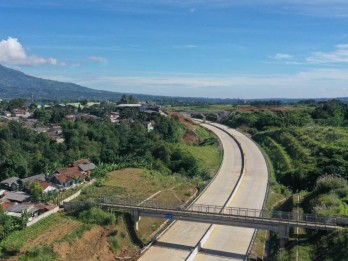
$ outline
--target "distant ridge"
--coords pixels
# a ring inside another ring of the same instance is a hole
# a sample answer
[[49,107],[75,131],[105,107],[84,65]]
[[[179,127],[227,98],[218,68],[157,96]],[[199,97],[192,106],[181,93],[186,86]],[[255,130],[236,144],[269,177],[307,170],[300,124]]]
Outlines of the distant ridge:
[[[86,99],[100,99],[104,100],[109,99],[118,99],[124,94],[116,92],[97,90],[85,87],[72,83],[68,83],[44,79],[33,77],[16,70],[0,65],[0,98],[32,98],[33,95],[35,99],[49,99],[56,100],[67,99],[71,100],[73,99],[77,100]],[[134,96],[146,97],[146,95],[135,95]]]
[[[73,83],[62,82],[44,79],[39,78],[27,75],[22,72],[0,65],[0,99],[27,98],[33,98],[37,100],[43,99],[58,100],[80,100],[84,99],[107,100],[118,100],[124,94],[128,94],[133,96],[139,100],[147,100],[168,101],[172,100],[184,102],[198,102],[208,104],[236,103],[240,100],[227,98],[226,99],[218,98],[175,97],[151,95],[139,94],[133,94],[116,92],[99,90],[81,86]],[[281,98],[277,99],[273,98],[267,98],[263,99],[247,99],[247,101],[266,100],[280,100],[286,103],[299,101],[304,99],[295,99]],[[337,98],[343,101],[348,101],[348,97],[344,97],[342,98]],[[326,97],[321,99],[314,99],[318,101],[323,100],[328,100]]]

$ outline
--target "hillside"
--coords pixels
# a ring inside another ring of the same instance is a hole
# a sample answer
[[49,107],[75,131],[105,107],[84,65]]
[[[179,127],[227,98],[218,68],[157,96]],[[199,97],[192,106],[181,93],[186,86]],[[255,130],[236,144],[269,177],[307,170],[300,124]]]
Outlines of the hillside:
[[[62,82],[39,78],[27,75],[19,71],[5,67],[0,64],[0,99],[27,98],[31,98],[33,97],[37,100],[43,99],[58,100],[80,100],[84,99],[107,100],[118,100],[124,94],[128,94],[130,93],[124,93],[108,91],[98,90],[81,86],[73,83]],[[186,97],[174,97],[153,95],[137,94],[130,94],[136,98],[136,99],[145,101],[146,100],[159,101],[164,104],[177,105],[177,106],[188,105],[224,104],[237,104],[241,102],[239,99],[221,98]],[[299,101],[302,99],[253,99],[247,100],[247,103],[259,102],[271,100],[277,100],[283,103],[294,103]],[[337,99],[344,101],[348,101],[348,97],[339,98]],[[327,98],[315,99],[318,101],[327,100]]]
[[203,98],[181,97],[170,97],[154,95],[134,94],[97,90],[85,87],[72,83],[62,82],[39,78],[27,75],[19,71],[5,67],[0,64],[0,99],[27,98],[31,98],[33,97],[37,100],[43,99],[58,100],[80,100],[84,99],[93,100],[119,100],[123,94],[129,94],[139,100],[146,101],[146,100],[159,101],[163,103],[173,104],[210,103],[227,103],[236,102],[236,99]]
[[33,96],[37,99],[108,99],[116,99],[120,98],[122,94],[118,93],[96,90],[84,87],[71,83],[67,83],[43,79],[30,76],[18,71],[0,65],[0,98],[28,98]]

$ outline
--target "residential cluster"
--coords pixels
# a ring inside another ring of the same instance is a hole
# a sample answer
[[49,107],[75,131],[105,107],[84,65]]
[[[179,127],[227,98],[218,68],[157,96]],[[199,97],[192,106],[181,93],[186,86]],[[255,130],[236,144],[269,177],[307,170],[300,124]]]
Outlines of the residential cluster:
[[56,205],[36,202],[32,194],[32,189],[35,182],[41,189],[43,194],[54,193],[58,193],[73,187],[90,179],[91,171],[96,168],[95,164],[86,159],[82,159],[74,162],[68,167],[56,170],[51,175],[39,174],[25,178],[11,177],[0,182],[0,204],[7,215],[19,217],[25,212],[28,213],[29,221],[50,210],[56,207]]

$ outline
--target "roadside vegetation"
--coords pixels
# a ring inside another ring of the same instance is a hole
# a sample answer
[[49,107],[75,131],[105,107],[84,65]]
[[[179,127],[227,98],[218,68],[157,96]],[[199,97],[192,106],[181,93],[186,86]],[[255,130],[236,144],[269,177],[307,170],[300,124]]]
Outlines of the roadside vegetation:
[[[91,178],[97,179],[92,185],[83,187],[81,195],[75,200],[88,200],[103,197],[110,197],[131,200],[138,203],[147,200],[178,206],[185,204],[194,198],[216,172],[220,164],[222,154],[218,139],[210,132],[175,114],[165,117],[157,113],[149,114],[143,113],[129,107],[120,112],[121,116],[132,120],[123,121],[118,125],[109,123],[106,119],[107,112],[114,111],[114,105],[104,102],[89,108],[89,112],[105,120],[79,119],[71,123],[64,117],[76,110],[69,107],[54,107],[49,110],[33,108],[35,118],[42,124],[58,124],[63,128],[64,143],[57,143],[44,133],[37,133],[17,122],[7,122],[0,126],[0,168],[4,171],[0,172],[0,180],[13,176],[21,178],[44,172],[48,173],[77,159],[86,158],[96,163],[97,167],[92,173]],[[56,259],[71,260],[93,258],[101,260],[112,260],[119,256],[135,256],[140,247],[149,242],[163,226],[165,219],[142,218],[138,231],[134,231],[130,215],[124,212],[109,213],[92,206],[69,213],[57,213],[25,229],[21,222],[7,216],[0,210],[1,226],[0,259],[39,260],[52,260]],[[20,107],[23,101],[19,99],[12,102],[2,102],[1,106]],[[76,187],[61,194],[58,201],[82,188]],[[154,130],[148,131],[143,122],[155,122]],[[56,203],[57,199],[38,197],[39,201],[50,201]],[[127,99],[126,103],[135,101]]]
[[[240,129],[250,134],[254,140],[258,142],[269,157],[274,175],[272,175],[271,186],[267,207],[291,212],[296,211],[323,215],[348,216],[348,193],[347,189],[348,169],[348,104],[334,100],[316,103],[311,101],[290,106],[267,106],[260,104],[256,106],[240,106],[232,116],[226,121],[227,125]],[[271,235],[270,260],[291,260],[298,254],[300,260],[347,260],[347,232],[343,231],[332,232],[302,231],[291,231],[291,237],[284,251],[278,252],[277,235]],[[254,255],[260,257],[264,255],[262,247],[266,241],[265,233],[259,233],[258,251],[254,250]]]

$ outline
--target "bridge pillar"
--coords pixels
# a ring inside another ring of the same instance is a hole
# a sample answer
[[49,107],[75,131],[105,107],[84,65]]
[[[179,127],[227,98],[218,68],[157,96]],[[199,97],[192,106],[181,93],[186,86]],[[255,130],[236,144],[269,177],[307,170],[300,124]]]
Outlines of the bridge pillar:
[[140,220],[140,218],[139,211],[137,210],[133,210],[131,213],[132,220],[134,224],[134,228],[137,232],[139,229],[139,228],[138,224]]
[[206,115],[204,113],[200,113],[200,114],[202,117],[203,123],[206,123]]
[[289,226],[287,225],[282,225],[284,226],[280,226],[279,229],[280,246],[281,250],[282,249],[284,248],[287,241],[289,237]]

